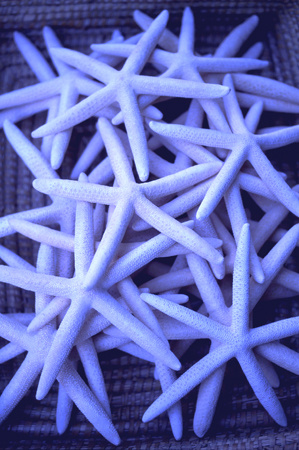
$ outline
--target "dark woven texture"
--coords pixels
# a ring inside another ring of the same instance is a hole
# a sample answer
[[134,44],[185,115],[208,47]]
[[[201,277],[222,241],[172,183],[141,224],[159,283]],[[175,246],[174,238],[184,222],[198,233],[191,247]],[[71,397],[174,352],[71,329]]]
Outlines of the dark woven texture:
[[[142,413],[159,394],[159,384],[153,379],[153,366],[116,351],[101,354],[101,363],[111,402],[113,420],[122,439],[121,449],[190,449],[194,448],[229,449],[277,448],[292,449],[298,448],[299,436],[298,417],[299,413],[298,378],[278,368],[281,385],[276,391],[288,418],[288,428],[278,427],[260,405],[237,365],[234,361],[229,364],[217,410],[211,429],[203,439],[196,438],[192,430],[192,422],[195,405],[196,389],[183,400],[184,432],[182,441],[176,442],[172,436],[166,413],[147,425],[141,422]],[[138,30],[132,19],[132,11],[137,8],[153,16],[166,7],[171,13],[169,25],[173,32],[178,32],[185,1],[164,0],[158,1],[143,1],[33,0],[10,1],[1,0],[0,5],[0,93],[5,92],[37,82],[13,43],[12,32],[18,30],[26,34],[41,50],[45,50],[41,30],[45,24],[53,27],[64,45],[85,52],[91,43],[108,38],[114,28],[118,28],[127,36]],[[260,24],[250,43],[260,40],[265,44],[264,58],[271,62],[265,74],[299,88],[299,46],[298,42],[299,6],[297,1],[258,1],[218,0],[214,1],[189,1],[196,17],[198,47],[202,53],[212,52],[232,28],[254,13],[260,16]],[[0,427],[0,449],[57,449],[114,448],[98,435],[81,414],[75,411],[68,431],[62,436],[58,435],[55,426],[55,410],[57,390],[57,384],[42,402],[35,401],[35,388],[29,393]],[[45,204],[45,198],[31,189],[32,177],[0,133],[0,177],[1,181],[0,200],[0,214],[4,215]],[[33,311],[34,299],[32,294],[8,285],[0,284],[0,312]],[[299,301],[281,300],[272,302],[271,307],[261,304],[258,318],[268,313],[268,321],[298,315]],[[284,164],[278,151],[271,155],[277,167],[288,173],[292,185],[298,182],[297,145],[288,147],[283,153]],[[3,239],[3,244],[34,264],[38,247],[18,234]],[[59,173],[64,177],[68,176],[78,150],[76,142],[86,143],[89,136],[85,126],[77,126],[63,168]],[[20,364],[21,357],[0,367],[0,392],[4,388]],[[204,354],[205,347],[194,345],[182,359],[184,370]],[[273,123],[293,124],[298,123],[293,115],[278,115],[267,113],[266,118]],[[23,121],[20,126],[27,136],[42,122],[43,116]],[[287,343],[294,349],[299,349],[298,339],[292,338]],[[290,262],[290,268],[299,268],[296,254]],[[91,133],[91,123],[87,129]]]

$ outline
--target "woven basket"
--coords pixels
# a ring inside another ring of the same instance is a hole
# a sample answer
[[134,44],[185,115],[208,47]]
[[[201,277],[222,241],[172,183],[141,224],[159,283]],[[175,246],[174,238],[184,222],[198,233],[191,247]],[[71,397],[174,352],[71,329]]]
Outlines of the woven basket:
[[[111,403],[113,420],[122,439],[121,449],[167,449],[215,448],[228,449],[276,448],[295,449],[299,444],[299,421],[298,377],[278,368],[281,385],[276,391],[288,418],[288,427],[282,428],[275,424],[257,400],[237,364],[233,360],[228,366],[224,384],[212,426],[204,438],[198,439],[191,429],[197,391],[193,390],[183,401],[184,433],[180,443],[173,439],[166,413],[146,425],[141,420],[144,411],[160,393],[159,383],[154,380],[152,365],[115,350],[99,355]],[[14,30],[21,31],[46,54],[41,31],[43,26],[48,25],[54,28],[65,47],[86,51],[91,43],[100,42],[110,37],[112,30],[118,27],[127,37],[138,30],[132,19],[133,10],[137,8],[154,17],[164,8],[170,11],[169,28],[178,34],[183,9],[188,3],[174,0],[140,1],[40,0],[1,0],[0,5],[0,89],[2,93],[37,82],[13,43],[12,34]],[[265,44],[264,58],[271,63],[265,74],[299,88],[299,46],[298,42],[299,14],[299,1],[248,1],[226,0],[205,1],[189,1],[195,15],[197,31],[197,43],[201,53],[211,53],[232,28],[254,13],[260,17],[260,24],[249,43],[259,40]],[[69,430],[62,436],[58,436],[55,425],[55,409],[58,385],[54,385],[49,395],[41,402],[36,401],[34,387],[0,427],[0,449],[72,449],[87,448],[104,449],[114,448],[101,437],[78,411],[74,412]],[[0,215],[6,215],[14,212],[44,205],[47,199],[31,189],[32,177],[0,132]],[[0,312],[32,312],[34,305],[33,294],[8,285],[0,284]],[[65,179],[69,174],[80,147],[86,143],[92,132],[92,123],[76,127],[61,175]],[[298,183],[296,145],[287,147],[282,160],[280,152],[273,152],[271,157],[278,168],[288,173],[291,185]],[[22,236],[16,234],[3,239],[2,243],[30,262],[35,263],[38,246]],[[271,314],[270,321],[298,315],[299,301],[282,300],[273,302],[271,308],[262,304],[259,312],[261,316],[266,312]],[[22,357],[0,366],[0,392],[4,388],[20,364]],[[182,360],[184,371],[203,355],[205,350],[203,346],[193,345]],[[36,117],[22,121],[19,125],[23,132],[29,137],[31,130],[42,124],[43,116]],[[272,121],[290,125],[296,123],[296,117],[287,114],[281,115],[268,113]],[[299,339],[291,338],[287,343],[294,349],[299,350]],[[298,267],[299,258],[293,257],[289,264],[293,269]]]

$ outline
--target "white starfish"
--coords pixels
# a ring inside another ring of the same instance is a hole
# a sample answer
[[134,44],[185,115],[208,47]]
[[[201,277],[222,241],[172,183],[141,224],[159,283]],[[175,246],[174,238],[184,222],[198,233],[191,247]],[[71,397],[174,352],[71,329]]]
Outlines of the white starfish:
[[228,93],[228,89],[220,86],[211,85],[207,86],[200,83],[170,79],[164,80],[160,78],[138,75],[143,68],[156,44],[166,24],[168,17],[166,11],[160,14],[140,40],[122,68],[119,72],[109,66],[105,65],[86,56],[70,50],[55,50],[54,55],[62,58],[68,63],[76,67],[81,68],[97,79],[102,80],[107,86],[100,92],[83,101],[59,118],[33,132],[33,137],[39,137],[43,135],[60,132],[84,120],[93,115],[102,108],[117,100],[124,115],[124,119],[133,155],[139,177],[143,181],[147,180],[149,174],[147,148],[144,129],[141,116],[136,99],[136,94],[143,93],[184,97],[203,97],[208,98],[221,97]]
[[197,219],[202,220],[209,216],[219,202],[225,192],[234,180],[236,176],[239,172],[245,160],[249,160],[258,174],[267,186],[281,203],[285,205],[290,211],[297,215],[299,214],[299,200],[297,196],[285,182],[279,173],[275,170],[270,162],[262,151],[271,148],[276,148],[298,140],[299,126],[290,127],[276,132],[260,135],[254,135],[248,132],[241,112],[233,91],[233,87],[230,77],[226,76],[226,83],[230,86],[231,91],[224,101],[230,125],[235,133],[231,134],[210,130],[198,129],[176,125],[166,125],[156,122],[150,122],[150,127],[157,133],[170,136],[179,139],[185,139],[194,143],[222,148],[227,148],[232,150],[215,180],[211,186],[202,203],[197,213]]
[[[35,334],[28,334],[25,326],[7,316],[1,315],[0,319],[1,325],[1,336],[10,341],[20,346],[28,351],[27,356],[14,376],[3,392],[0,398],[0,408],[1,412],[0,419],[3,420],[11,411],[17,403],[21,400],[33,383],[42,369],[55,334],[55,327],[52,322]],[[110,418],[100,403],[88,388],[73,367],[70,361],[66,360],[57,374],[57,379],[63,386],[67,393],[87,418],[104,437],[116,445],[120,443],[120,439],[114,427]],[[37,272],[50,275],[55,271],[54,257],[52,249],[46,246],[42,246],[39,253],[39,260],[37,266]],[[37,313],[43,309],[51,299],[48,295],[42,294],[37,294],[36,305],[36,311]]]
[[[253,329],[249,328],[249,313],[253,308],[261,292],[265,289],[264,285],[256,285],[249,295],[249,245],[250,241],[249,224],[243,226],[238,246],[234,272],[233,289],[234,297],[231,309],[232,321],[229,327],[220,324],[178,305],[170,305],[167,301],[149,294],[141,294],[142,298],[153,306],[195,328],[211,337],[214,333],[214,339],[221,344],[188,370],[163,394],[153,403],[144,415],[143,420],[147,421],[155,417],[205,379],[232,357],[237,358],[248,380],[261,403],[278,423],[285,424],[286,420],[281,406],[268,382],[262,372],[252,351],[256,346],[267,343],[298,332],[299,323],[298,318],[292,318]],[[281,243],[268,259],[271,265],[277,267],[283,258],[281,252],[289,254],[298,239],[298,226],[289,231],[288,250],[282,247],[286,242]],[[285,358],[283,349],[276,354],[276,363],[284,365]],[[280,256],[278,260],[272,257],[280,250]],[[201,430],[205,431],[206,423],[200,425]],[[265,271],[268,275],[269,265]],[[266,350],[263,355],[267,354]]]
[[82,284],[93,256],[93,248],[94,244],[93,229],[92,205],[84,202],[78,202],[77,211],[75,242],[75,266],[76,274],[72,279],[36,274],[32,273],[29,280],[25,270],[12,269],[2,265],[0,277],[2,281],[9,282],[36,292],[44,292],[58,297],[72,299],[71,304],[57,332],[50,350],[45,361],[37,393],[38,398],[42,398],[47,393],[67,356],[71,350],[81,328],[90,309],[96,309],[131,337],[144,348],[150,351],[158,358],[162,359],[176,370],[180,364],[165,344],[118,303],[106,290],[114,283],[107,286],[106,280],[95,288],[87,291]]
[[113,215],[113,220],[105,232],[85,281],[86,286],[92,287],[103,274],[116,251],[118,246],[131,219],[134,211],[159,231],[167,235],[189,249],[196,252],[213,261],[220,263],[222,259],[221,255],[201,237],[191,230],[186,229],[178,222],[161,212],[151,201],[167,194],[179,191],[215,173],[218,169],[218,164],[196,166],[171,176],[158,180],[142,184],[135,183],[133,174],[121,143],[108,121],[101,119],[101,130],[102,136],[106,135],[104,139],[106,141],[111,163],[118,181],[119,187],[110,187],[91,184],[83,185],[75,181],[69,181],[65,180],[60,183],[50,183],[46,180],[35,180],[34,187],[40,191],[53,193],[75,199],[108,204],[116,204],[117,206]]

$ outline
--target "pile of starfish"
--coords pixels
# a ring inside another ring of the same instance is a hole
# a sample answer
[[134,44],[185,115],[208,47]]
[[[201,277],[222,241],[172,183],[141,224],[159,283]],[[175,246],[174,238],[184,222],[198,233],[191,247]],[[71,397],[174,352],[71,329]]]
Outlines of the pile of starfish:
[[[195,28],[192,10],[185,8],[179,38],[167,29],[168,12],[164,11],[154,19],[136,10],[134,17],[142,32],[126,39],[116,30],[108,43],[93,44],[89,55],[64,48],[53,31],[45,26],[43,33],[51,64],[23,34],[15,33],[15,43],[37,78],[38,83],[0,95],[0,121],[8,141],[35,177],[33,188],[51,198],[47,206],[11,214],[0,219],[1,238],[17,232],[40,243],[36,265],[32,265],[4,246],[0,246],[0,281],[35,293],[35,313],[0,314],[0,336],[7,341],[0,351],[1,363],[25,353],[24,360],[0,396],[0,419],[4,420],[38,379],[36,399],[43,400],[57,379],[59,384],[57,403],[57,429],[60,434],[66,430],[74,403],[102,436],[115,445],[121,441],[113,421],[104,379],[100,366],[101,352],[114,348],[154,363],[154,377],[160,381],[162,393],[144,413],[143,421],[148,422],[166,410],[175,440],[183,435],[182,399],[199,384],[194,420],[194,432],[201,438],[210,427],[225,376],[227,362],[236,358],[259,402],[279,425],[286,426],[286,416],[274,390],[279,383],[275,365],[299,375],[299,354],[280,341],[299,333],[299,317],[291,317],[254,327],[255,306],[261,301],[282,298],[292,298],[299,293],[299,274],[285,267],[299,242],[299,225],[285,226],[299,217],[299,186],[290,187],[284,173],[277,171],[267,156],[266,151],[299,142],[299,125],[259,127],[260,120],[268,112],[299,113],[299,89],[255,73],[269,64],[260,58],[263,47],[258,43],[241,52],[258,23],[258,17],[252,16],[232,30],[213,54],[201,55],[195,50]],[[73,168],[70,179],[60,179],[56,171],[63,165],[73,128],[90,118],[97,118],[94,134]],[[211,342],[208,353],[186,371],[179,360],[190,346],[200,348],[207,339]],[[33,139],[28,140],[15,123],[45,111],[46,123],[31,132]],[[166,105],[177,116],[170,122],[161,112]],[[76,369],[82,365],[86,375],[85,382]],[[42,138],[40,148],[34,146],[35,138]],[[291,221],[283,221],[289,215],[293,216]]]

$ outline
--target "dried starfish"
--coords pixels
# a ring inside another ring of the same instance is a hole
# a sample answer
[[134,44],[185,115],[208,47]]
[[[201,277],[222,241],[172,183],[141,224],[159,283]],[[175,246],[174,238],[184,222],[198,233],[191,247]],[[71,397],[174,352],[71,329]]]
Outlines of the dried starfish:
[[45,135],[62,131],[90,117],[102,108],[117,100],[124,115],[124,120],[138,174],[141,181],[146,181],[149,175],[147,146],[142,119],[136,100],[136,94],[143,93],[184,97],[199,97],[210,98],[221,97],[229,92],[228,88],[212,85],[206,85],[199,83],[182,80],[169,79],[165,80],[160,78],[138,75],[143,68],[149,56],[156,45],[168,19],[168,15],[165,10],[155,20],[151,26],[142,37],[120,71],[114,69],[77,52],[69,50],[53,50],[54,55],[61,58],[68,63],[78,68],[83,68],[90,75],[104,82],[107,86],[99,92],[86,99],[71,109],[58,119],[39,128],[32,133],[32,137],[40,137]]
[[[269,384],[262,373],[254,357],[251,349],[262,344],[262,349],[260,353],[264,356],[268,355],[273,362],[274,347],[276,348],[275,363],[281,365],[289,370],[298,370],[288,361],[284,345],[278,349],[276,342],[268,346],[263,344],[274,341],[284,336],[290,336],[298,331],[298,318],[293,318],[253,329],[249,329],[249,313],[254,307],[258,300],[296,244],[298,237],[298,226],[293,227],[288,233],[287,238],[273,249],[265,260],[264,268],[267,282],[262,285],[251,283],[249,297],[249,279],[248,275],[250,235],[248,223],[243,228],[239,243],[235,262],[233,286],[234,298],[231,309],[232,323],[229,327],[214,322],[214,340],[223,343],[197,363],[177,380],[171,387],[154,402],[145,414],[143,420],[147,421],[155,417],[177,400],[187,394],[191,389],[204,380],[224,363],[232,357],[236,357],[260,401],[276,421],[280,423],[285,423],[285,415]],[[212,320],[178,305],[171,304],[161,298],[148,294],[141,294],[142,298],[156,308],[209,336],[211,332]],[[204,422],[199,425],[200,435],[204,434],[210,422],[210,412],[212,407],[211,403],[205,412],[209,411],[209,417],[203,417]],[[215,408],[215,396],[209,397]]]
[[[10,341],[22,347],[28,351],[27,356],[14,376],[1,395],[0,400],[1,420],[3,420],[11,411],[16,404],[21,400],[33,383],[42,369],[55,334],[55,327],[52,322],[35,334],[28,334],[25,326],[7,316],[1,315],[0,319],[1,325],[1,336]],[[88,388],[73,367],[70,361],[65,361],[57,376],[58,381],[62,384],[66,392],[77,405],[82,412],[101,434],[108,440],[116,445],[120,443],[118,434],[112,423],[110,418],[92,392]],[[51,277],[55,269],[53,252],[51,248],[47,246],[42,246],[39,255],[39,260],[37,266],[39,275],[46,274]],[[42,294],[37,294],[36,307],[37,313],[44,308],[51,299],[48,295]]]
[[113,221],[104,235],[84,282],[86,287],[92,287],[103,274],[116,251],[134,211],[159,231],[165,234],[189,249],[203,255],[203,257],[221,264],[222,257],[213,247],[193,231],[183,228],[181,224],[169,216],[165,215],[153,204],[151,200],[183,189],[215,173],[219,167],[218,163],[192,167],[173,175],[154,181],[142,184],[135,183],[133,174],[122,145],[109,122],[104,119],[100,119],[102,136],[106,133],[104,140],[109,144],[108,150],[111,162],[118,181],[119,187],[110,187],[91,184],[81,184],[75,181],[64,180],[60,183],[50,183],[46,180],[38,180],[34,181],[34,187],[40,191],[53,193],[75,199],[108,204],[117,204],[113,217]]

